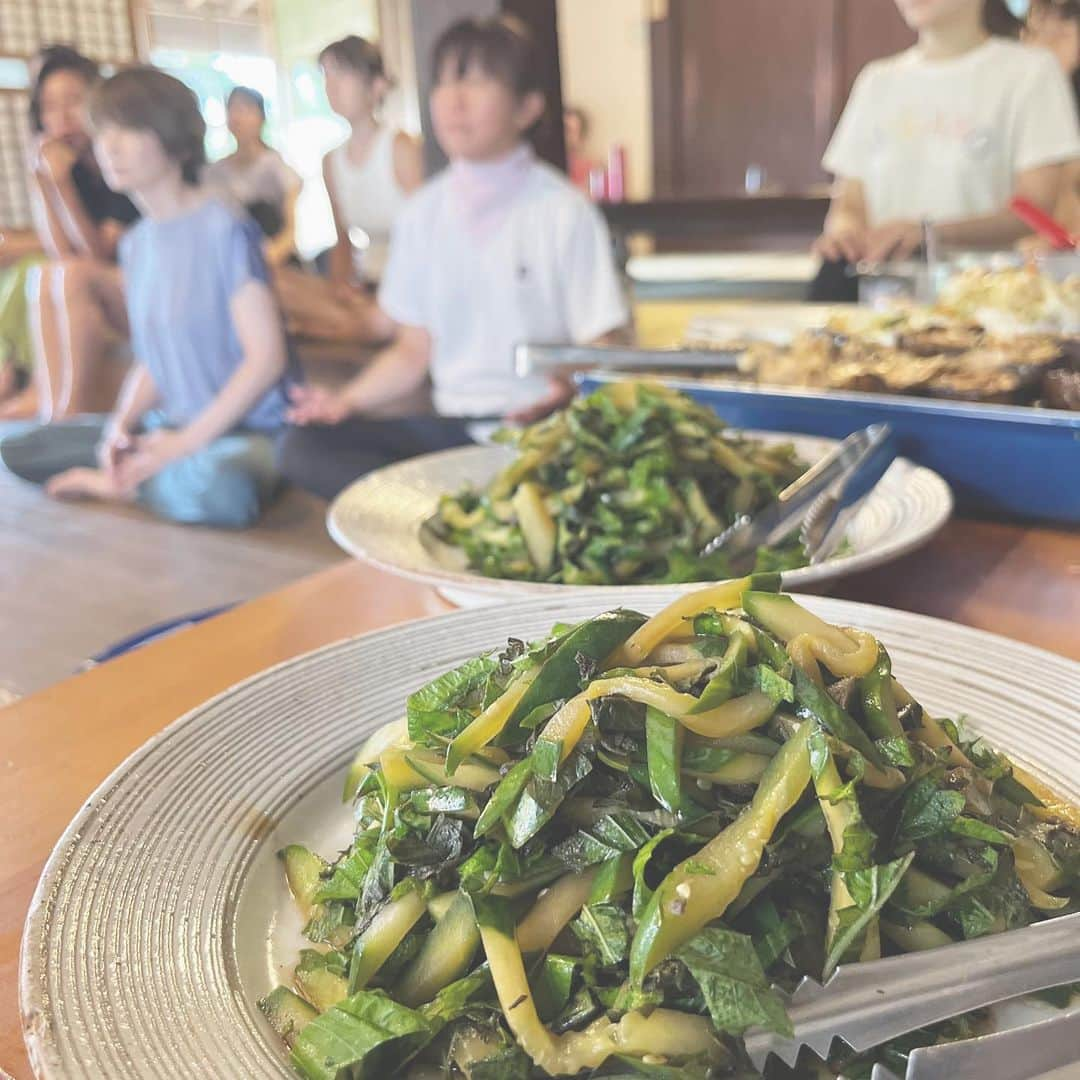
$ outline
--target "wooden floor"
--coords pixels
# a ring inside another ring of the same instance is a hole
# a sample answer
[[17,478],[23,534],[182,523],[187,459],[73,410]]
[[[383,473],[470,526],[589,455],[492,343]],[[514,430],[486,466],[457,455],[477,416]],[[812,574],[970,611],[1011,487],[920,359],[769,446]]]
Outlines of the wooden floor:
[[120,639],[161,621],[255,596],[327,566],[344,557],[325,532],[325,504],[298,491],[289,491],[254,530],[226,532],[163,523],[136,509],[53,502],[0,469],[0,686],[25,695],[71,674],[87,659]]

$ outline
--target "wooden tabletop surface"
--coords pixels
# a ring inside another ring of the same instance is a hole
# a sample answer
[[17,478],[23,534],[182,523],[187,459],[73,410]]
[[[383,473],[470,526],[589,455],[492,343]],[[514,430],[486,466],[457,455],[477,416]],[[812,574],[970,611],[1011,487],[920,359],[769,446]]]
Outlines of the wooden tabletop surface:
[[[176,717],[239,680],[277,662],[355,634],[448,610],[448,606],[427,587],[394,578],[359,563],[345,562],[0,710],[0,1069],[20,1080],[32,1076],[21,1038],[18,1008],[18,955],[23,924],[38,877],[55,841],[89,795],[129,754]],[[1080,660],[1080,536],[1076,532],[955,520],[924,549],[883,568],[846,579],[831,590],[834,595],[934,615],[995,632]]]

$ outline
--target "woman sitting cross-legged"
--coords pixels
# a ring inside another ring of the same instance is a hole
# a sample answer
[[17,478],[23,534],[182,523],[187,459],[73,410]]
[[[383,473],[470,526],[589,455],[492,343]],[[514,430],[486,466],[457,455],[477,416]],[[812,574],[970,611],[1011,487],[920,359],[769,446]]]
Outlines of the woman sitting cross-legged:
[[[294,424],[282,444],[282,471],[299,485],[331,498],[353,479],[388,462],[471,442],[477,421],[535,419],[565,403],[570,393],[565,383],[515,376],[514,345],[525,342],[590,342],[624,329],[630,318],[614,264],[609,233],[597,209],[558,172],[535,159],[525,136],[545,112],[536,53],[526,28],[506,17],[484,21],[467,20],[450,27],[436,45],[431,110],[436,136],[451,166],[410,198],[395,224],[377,303],[394,342],[341,391],[296,387],[290,418]],[[438,415],[379,420],[372,414],[409,396],[430,376]]]
[[274,440],[284,419],[287,352],[281,320],[269,286],[258,227],[245,215],[208,195],[196,183],[204,161],[204,125],[195,96],[181,82],[151,67],[123,71],[100,86],[90,101],[96,152],[110,186],[131,195],[145,216],[121,241],[120,256],[136,361],[112,415],[37,427],[0,440],[0,459],[16,475],[44,485],[50,494],[139,502],[165,519],[234,528],[252,524],[280,486],[274,466]]

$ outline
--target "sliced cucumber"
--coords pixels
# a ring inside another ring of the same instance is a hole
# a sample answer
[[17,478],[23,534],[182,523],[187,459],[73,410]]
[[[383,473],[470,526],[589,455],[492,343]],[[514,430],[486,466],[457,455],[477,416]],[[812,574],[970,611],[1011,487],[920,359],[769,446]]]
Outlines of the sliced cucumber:
[[553,566],[556,548],[557,530],[555,523],[545,505],[541,489],[533,482],[524,482],[518,487],[511,500],[515,514],[533,565],[540,574],[549,574]]
[[393,996],[412,1008],[431,1001],[441,989],[462,976],[467,971],[479,944],[480,939],[472,904],[468,896],[459,892],[453,898],[449,906],[425,941],[420,952],[402,976]]
[[427,902],[428,911],[433,921],[437,922],[441,920],[455,900],[458,895],[457,891],[449,891],[431,897]]
[[285,986],[279,986],[258,1002],[259,1007],[275,1031],[290,1050],[301,1030],[318,1015],[317,1011],[306,1001]]
[[299,966],[294,974],[298,988],[305,998],[320,1012],[324,1012],[348,997],[348,982],[344,977],[324,967],[304,969]]
[[355,942],[348,989],[352,993],[364,988],[405,937],[415,924],[427,910],[424,896],[421,890],[411,887],[401,895],[387,902],[377,913],[368,926]]
[[279,851],[278,856],[284,862],[286,877],[292,894],[304,918],[310,919],[315,908],[314,895],[322,883],[322,875],[329,868],[322,858],[301,845],[291,844]]
[[452,777],[447,774],[444,759],[435,752],[418,749],[395,748],[383,752],[379,760],[384,776],[392,788],[403,791],[432,786],[455,786],[474,791],[483,791],[497,783],[500,778],[499,770],[495,766],[484,764],[472,757],[458,766]]

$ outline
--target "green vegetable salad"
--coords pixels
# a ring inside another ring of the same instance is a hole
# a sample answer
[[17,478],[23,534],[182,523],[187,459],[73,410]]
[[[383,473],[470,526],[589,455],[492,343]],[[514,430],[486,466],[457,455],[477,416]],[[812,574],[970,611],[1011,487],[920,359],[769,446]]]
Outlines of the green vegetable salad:
[[[555,1076],[694,1077],[753,1075],[739,1039],[750,1027],[789,1030],[783,995],[805,975],[826,978],[836,965],[993,934],[1076,909],[1080,898],[1080,815],[955,722],[932,717],[895,679],[886,648],[866,632],[829,625],[776,590],[777,575],[757,575],[687,594],[653,618],[616,609],[532,643],[515,640],[438,678],[409,697],[405,717],[372,736],[349,771],[345,794],[356,816],[355,838],[332,862],[296,844],[280,853],[312,947],[302,950],[291,987],[279,987],[260,1003],[303,1076],[316,1080],[430,1075],[485,1080]],[[869,1055],[770,1071],[769,1075],[868,1077],[876,1059],[902,1072],[911,1048],[978,1031],[978,1014],[912,1034]]]
[[[517,446],[518,456],[484,491],[468,490],[444,497],[429,525],[437,537],[465,553],[470,569],[486,576],[568,584],[603,584],[710,581],[731,576],[723,552],[701,558],[702,547],[739,517],[759,510],[807,469],[789,444],[769,444],[733,433],[710,409],[660,384],[628,382],[609,385],[575,401],[565,410],[521,431],[502,433]],[[757,571],[785,570],[808,562],[797,538],[758,552]]]

